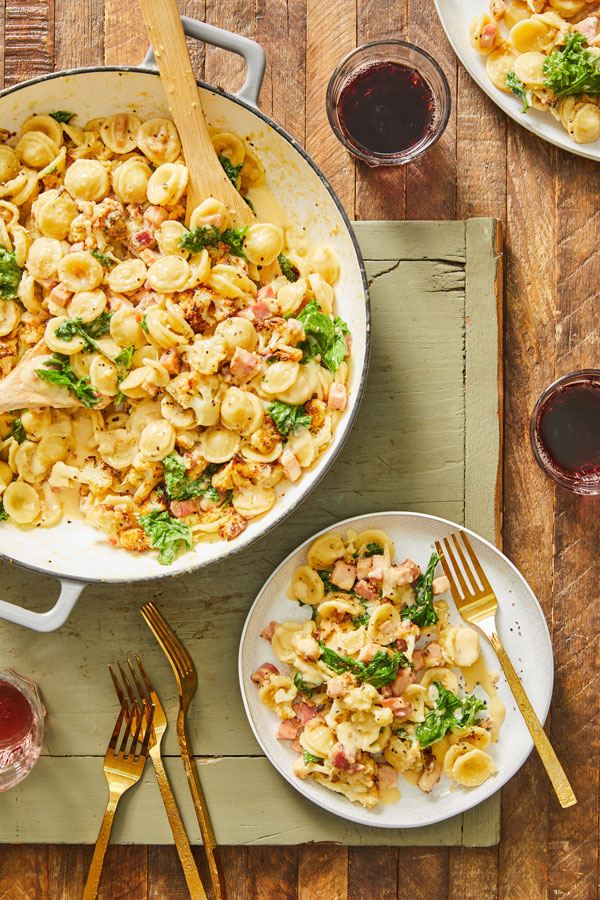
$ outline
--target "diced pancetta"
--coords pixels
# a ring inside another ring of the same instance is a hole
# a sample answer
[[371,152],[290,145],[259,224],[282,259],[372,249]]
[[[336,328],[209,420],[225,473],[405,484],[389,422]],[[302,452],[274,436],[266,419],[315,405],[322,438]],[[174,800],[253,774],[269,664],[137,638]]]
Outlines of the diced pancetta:
[[450,582],[448,578],[444,575],[433,579],[432,584],[432,589],[433,595],[438,595],[444,593],[450,589]]
[[481,48],[488,49],[493,46],[497,31],[497,22],[493,22],[485,25],[481,31],[480,42]]
[[262,287],[258,290],[257,298],[259,302],[260,301],[271,299],[275,299],[275,294],[272,286],[273,285],[269,284]]
[[369,571],[371,567],[371,557],[362,557],[357,560],[357,579],[367,579]]
[[329,762],[336,768],[344,771],[348,770],[356,764],[359,751],[355,748],[346,748],[340,741],[333,745],[329,752],[328,757]]
[[350,673],[346,672],[333,677],[327,681],[327,695],[331,698],[338,698],[344,696],[355,683],[353,676]]
[[392,766],[384,764],[379,764],[377,771],[377,776],[379,788],[381,790],[385,790],[396,787],[398,783],[398,773]]
[[49,296],[49,301],[63,308],[67,306],[70,301],[73,293],[67,289],[65,285],[62,282],[53,287]]
[[261,368],[261,362],[260,357],[256,354],[238,346],[235,350],[230,365],[231,374],[239,381],[246,381],[257,375]]
[[297,458],[293,452],[286,447],[279,458],[279,462],[281,463],[285,477],[290,481],[294,482],[301,477],[301,467]]
[[164,367],[167,372],[172,375],[178,374],[180,370],[180,361],[178,351],[176,348],[171,348],[162,353],[159,360],[160,364]]
[[347,391],[345,386],[337,382],[333,382],[329,390],[327,401],[327,405],[329,409],[342,411],[345,410],[347,403]]
[[400,697],[411,683],[415,683],[415,678],[410,669],[400,669],[394,681],[391,685],[391,692],[394,697]]
[[412,655],[413,669],[414,672],[418,672],[424,668],[424,656],[423,651],[419,650],[414,650]]
[[257,684],[261,685],[270,680],[272,675],[278,675],[279,671],[276,666],[269,662],[264,662],[251,676],[251,680]]
[[426,647],[423,652],[423,657],[424,665],[427,669],[444,665],[444,658],[441,644],[437,641],[431,641]]
[[296,712],[296,714],[299,718],[302,725],[305,725],[318,715],[318,711],[316,706],[302,702]]
[[272,620],[267,627],[266,627],[261,631],[260,636],[271,643],[275,627],[280,623],[275,622],[277,621]]
[[163,207],[157,206],[149,206],[144,212],[143,217],[146,222],[153,227],[157,228],[168,218],[169,214]]
[[420,574],[420,567],[410,559],[406,559],[401,565],[396,565],[392,566],[390,576],[393,583],[397,586],[413,583]]
[[332,574],[330,579],[332,583],[343,590],[350,591],[355,583],[357,574],[357,566],[347,564],[340,560],[336,561]]
[[383,582],[385,571],[385,558],[381,555],[376,555],[371,558],[371,566],[368,573],[368,579],[372,581],[380,583]]
[[364,580],[359,580],[354,587],[354,591],[358,597],[370,601],[374,601],[378,600],[379,596],[378,590],[375,586]]
[[397,696],[389,698],[384,698],[382,701],[382,706],[392,710],[394,718],[399,719],[405,719],[412,713],[412,704],[401,697]]
[[276,738],[280,740],[295,740],[298,734],[298,731],[301,726],[301,722],[295,717],[291,719],[284,720],[279,727],[276,733]]
[[178,501],[176,500],[170,502],[169,507],[170,511],[175,518],[181,518],[201,511],[201,497],[191,499]]
[[585,37],[588,43],[592,41],[598,34],[598,17],[594,15],[595,16],[590,16],[577,23],[574,27],[574,29]]
[[360,651],[357,659],[361,662],[369,663],[374,657],[376,653],[382,649],[381,645],[374,642],[370,642],[363,647]]

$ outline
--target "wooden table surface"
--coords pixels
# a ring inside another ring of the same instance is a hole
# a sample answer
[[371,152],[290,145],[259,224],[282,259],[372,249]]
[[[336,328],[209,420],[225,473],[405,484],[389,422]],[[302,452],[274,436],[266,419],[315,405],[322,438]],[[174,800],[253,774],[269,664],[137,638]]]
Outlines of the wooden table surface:
[[[231,899],[240,900],[410,900],[592,900],[598,888],[598,753],[600,744],[598,635],[600,614],[591,603],[597,592],[596,500],[575,497],[552,486],[533,462],[528,439],[529,416],[536,397],[554,377],[596,363],[599,339],[594,312],[600,280],[597,222],[600,203],[600,171],[593,163],[557,150],[506,119],[459,68],[429,0],[180,0],[181,12],[258,39],[269,59],[260,105],[301,142],[330,179],[351,217],[366,219],[450,219],[492,215],[506,222],[504,550],[531,583],[546,613],[554,643],[556,678],[549,730],[579,798],[578,806],[562,812],[535,757],[502,791],[502,843],[493,849],[375,849],[326,846],[227,848],[224,854]],[[327,78],[341,57],[358,44],[387,37],[404,38],[428,49],[444,67],[453,93],[453,111],[445,136],[426,158],[404,169],[371,170],[353,163],[334,138],[327,123],[324,100]],[[135,0],[3,0],[4,85],[73,66],[139,63],[148,45]],[[1,846],[0,851],[0,900],[74,900],[81,896],[91,847]],[[187,894],[173,848],[120,847],[109,849],[100,897],[104,900],[184,900]],[[193,57],[199,77],[230,90],[241,85],[242,63],[221,51],[193,47]]]

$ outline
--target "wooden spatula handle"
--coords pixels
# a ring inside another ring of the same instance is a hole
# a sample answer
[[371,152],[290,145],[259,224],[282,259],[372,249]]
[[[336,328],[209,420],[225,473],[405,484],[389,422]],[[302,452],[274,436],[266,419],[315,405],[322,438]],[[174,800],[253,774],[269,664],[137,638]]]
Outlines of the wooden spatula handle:
[[189,175],[186,222],[195,207],[207,197],[213,197],[224,203],[230,210],[233,221],[238,227],[252,224],[255,220],[251,210],[224,172],[215,153],[204,117],[198,89],[192,68],[184,33],[175,0],[140,0],[140,5],[158,66],[171,112],[181,139]]

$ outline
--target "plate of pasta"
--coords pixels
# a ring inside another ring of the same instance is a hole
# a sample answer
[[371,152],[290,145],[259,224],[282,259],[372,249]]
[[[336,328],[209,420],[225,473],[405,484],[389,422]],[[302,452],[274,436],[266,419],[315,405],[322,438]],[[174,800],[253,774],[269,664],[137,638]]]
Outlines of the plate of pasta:
[[157,72],[148,68],[120,67],[57,73],[5,91],[0,96],[0,379],[17,369],[22,387],[48,398],[53,408],[37,405],[0,415],[0,524],[3,556],[71,581],[58,611],[42,620],[0,600],[0,616],[45,629],[61,624],[85,582],[136,580],[183,572],[217,561],[247,546],[287,516],[317,483],[336,456],[352,424],[363,390],[369,354],[369,311],[364,265],[347,217],[329,185],[302,148],[255,106],[265,58],[255,42],[185,19],[188,34],[238,47],[252,68],[239,98],[207,85],[199,87],[213,145],[223,169],[257,215],[256,225],[236,229],[225,206],[210,197],[187,210],[187,166]]
[[[301,794],[327,810],[357,823],[386,827],[414,827],[428,825],[468,810],[495,792],[520,768],[534,745],[489,643],[457,614],[433,544],[460,526],[425,514],[390,512],[346,519],[313,536],[288,557],[264,585],[248,615],[240,642],[239,677],[246,713],[259,744],[276,769]],[[467,531],[499,599],[498,627],[541,722],[548,714],[553,684],[552,645],[543,612],[525,580],[510,562],[488,542]]]
[[513,119],[545,140],[570,152],[596,160],[600,159],[600,17],[597,3],[592,0],[490,0],[489,4],[484,0],[435,0],[437,12],[448,37],[458,57],[469,73],[489,97]]

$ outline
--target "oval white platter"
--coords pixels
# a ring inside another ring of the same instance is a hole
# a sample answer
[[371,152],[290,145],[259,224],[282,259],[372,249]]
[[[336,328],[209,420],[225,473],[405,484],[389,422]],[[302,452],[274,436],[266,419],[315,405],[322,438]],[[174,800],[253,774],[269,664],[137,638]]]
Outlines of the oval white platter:
[[[494,793],[518,771],[533,748],[532,740],[503,675],[498,684],[499,694],[506,707],[506,717],[498,742],[491,745],[491,752],[499,771],[479,787],[468,789],[450,781],[444,776],[429,796],[399,777],[402,798],[397,804],[366,809],[327,789],[309,778],[303,781],[292,773],[292,763],[298,758],[289,741],[278,741],[275,736],[280,719],[260,702],[257,687],[249,677],[265,661],[274,662],[283,671],[289,668],[277,661],[268,642],[259,636],[261,631],[271,621],[305,621],[308,609],[288,600],[286,591],[296,566],[306,563],[306,550],[318,535],[314,535],[286,558],[265,583],[249,613],[242,633],[239,654],[239,674],[242,697],[251,727],[266,756],[285,779],[303,795],[326,810],[356,823],[389,828],[404,828],[430,825],[470,809]],[[495,547],[464,528],[470,536],[474,549],[499,599],[498,624],[499,634],[541,721],[545,721],[550,704],[553,681],[553,657],[550,637],[544,615],[533,593],[517,569]],[[407,512],[388,512],[346,519],[318,533],[337,531],[345,535],[347,527],[359,531],[371,528],[384,530],[391,538],[396,550],[396,562],[408,557],[425,567],[433,550],[433,543],[461,527],[437,517]],[[481,646],[488,668],[500,670],[495,655],[486,639],[482,637]],[[452,623],[459,624],[461,620],[448,593],[443,597],[448,599]],[[485,699],[479,687],[475,692]]]
[[485,70],[485,58],[471,47],[469,39],[469,27],[474,15],[488,11],[488,0],[434,0],[437,12],[447,36],[457,56],[471,76],[492,101],[516,122],[548,142],[567,151],[596,161],[600,160],[600,138],[589,144],[578,144],[573,141],[561,124],[549,114],[541,111],[530,109],[524,115],[520,112],[522,104],[518,98],[495,87],[489,79]]

